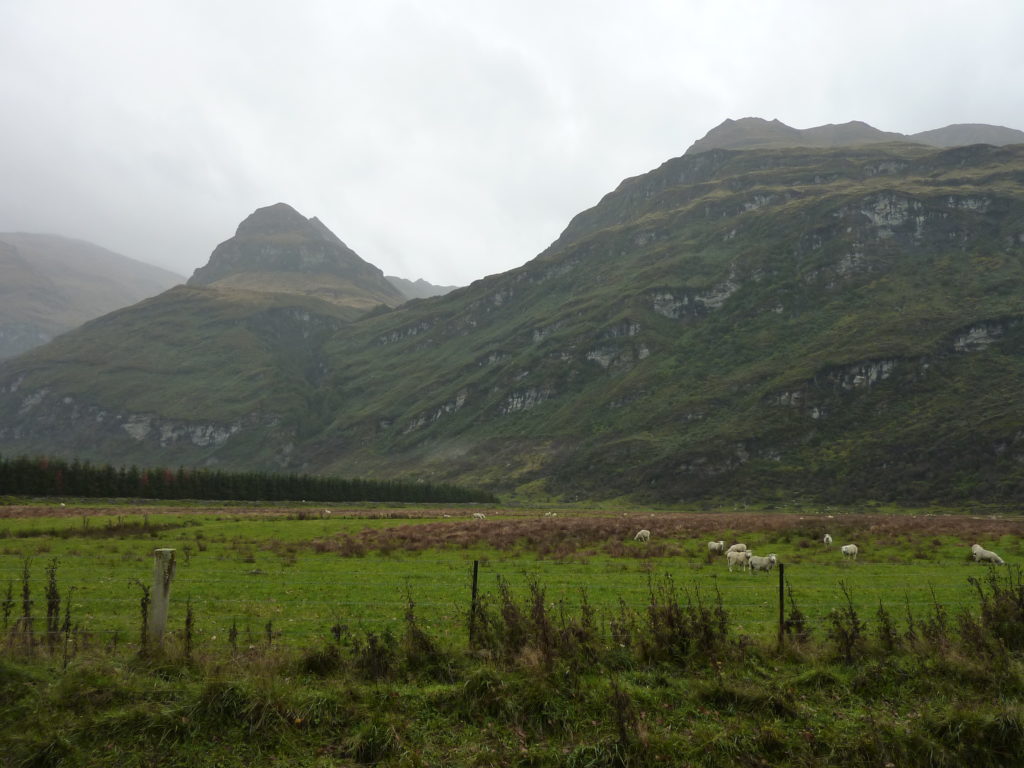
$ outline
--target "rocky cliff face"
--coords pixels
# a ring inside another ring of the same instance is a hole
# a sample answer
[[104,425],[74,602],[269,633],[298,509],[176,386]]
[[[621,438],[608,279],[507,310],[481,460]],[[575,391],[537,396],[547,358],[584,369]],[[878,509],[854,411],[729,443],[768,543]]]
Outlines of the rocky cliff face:
[[327,300],[337,304],[367,309],[380,304],[397,307],[406,297],[386,280],[381,270],[361,258],[315,217],[308,219],[286,204],[279,203],[255,211],[240,224],[234,237],[216,247],[207,265],[196,270],[187,284],[197,286],[217,286],[303,294]]

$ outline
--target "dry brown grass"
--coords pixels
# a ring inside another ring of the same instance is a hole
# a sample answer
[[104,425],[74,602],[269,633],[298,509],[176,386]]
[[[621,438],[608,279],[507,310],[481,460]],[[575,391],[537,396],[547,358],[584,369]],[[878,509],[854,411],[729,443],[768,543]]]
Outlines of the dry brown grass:
[[[416,525],[367,530],[312,542],[317,551],[349,555],[377,551],[419,551],[440,548],[464,549],[488,547],[503,550],[523,549],[544,557],[561,558],[572,556],[587,548],[618,556],[653,557],[679,555],[679,540],[736,540],[750,534],[763,534],[775,539],[818,541],[826,530],[839,540],[851,537],[890,545],[905,540],[932,540],[938,536],[951,536],[966,541],[998,539],[1002,535],[1024,536],[1024,520],[946,515],[931,516],[851,514],[828,517],[778,513],[743,513],[685,513],[581,514],[554,518],[532,517],[473,519],[465,517]],[[650,545],[634,544],[633,535],[642,527],[653,531]]]

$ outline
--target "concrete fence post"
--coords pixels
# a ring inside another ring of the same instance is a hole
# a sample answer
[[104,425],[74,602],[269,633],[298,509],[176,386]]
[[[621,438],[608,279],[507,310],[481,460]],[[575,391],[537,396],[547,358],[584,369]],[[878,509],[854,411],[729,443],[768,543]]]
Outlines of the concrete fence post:
[[170,548],[154,549],[154,578],[151,598],[148,629],[150,638],[158,644],[162,642],[162,638],[166,627],[169,608],[171,582],[174,578],[176,567],[175,550]]

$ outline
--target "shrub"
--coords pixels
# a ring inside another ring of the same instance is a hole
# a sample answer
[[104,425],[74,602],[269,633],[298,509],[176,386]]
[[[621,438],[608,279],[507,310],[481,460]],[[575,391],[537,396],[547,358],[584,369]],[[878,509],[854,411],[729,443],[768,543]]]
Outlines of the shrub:
[[831,610],[828,618],[830,626],[827,633],[828,637],[835,645],[842,658],[848,663],[852,663],[862,650],[866,625],[860,618],[853,603],[851,592],[845,582],[839,582],[845,603],[841,608]]

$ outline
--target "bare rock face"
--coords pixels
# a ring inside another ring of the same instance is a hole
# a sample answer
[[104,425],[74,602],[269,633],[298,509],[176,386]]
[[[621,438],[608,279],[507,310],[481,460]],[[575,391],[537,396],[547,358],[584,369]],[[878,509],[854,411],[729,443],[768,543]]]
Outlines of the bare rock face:
[[256,210],[238,226],[235,236],[217,246],[207,265],[196,270],[188,284],[195,286],[213,286],[311,295],[340,304],[369,307],[381,304],[396,306],[405,300],[405,296],[386,280],[381,270],[364,260],[316,218],[307,218],[287,204],[279,203]]

